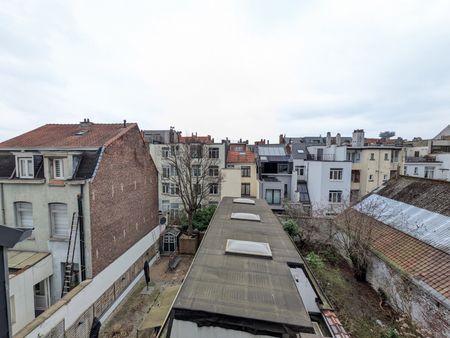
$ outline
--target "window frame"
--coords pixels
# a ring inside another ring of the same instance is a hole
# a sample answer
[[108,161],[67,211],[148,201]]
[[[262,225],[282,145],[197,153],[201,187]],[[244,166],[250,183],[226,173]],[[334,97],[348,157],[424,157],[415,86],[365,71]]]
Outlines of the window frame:
[[163,165],[162,168],[162,177],[165,178],[170,178],[170,166],[168,165]]
[[[34,157],[32,156],[17,156],[17,162],[16,167],[17,165],[17,171],[16,173],[19,178],[31,179],[34,178]],[[25,173],[22,169],[22,162],[25,162]],[[29,161],[31,162],[31,174],[30,172]]]
[[[16,201],[18,202],[14,202],[15,222],[16,227],[24,227],[28,228],[30,227],[34,227],[33,212],[33,207],[31,202],[21,201]],[[30,206],[31,218],[31,225],[27,225],[23,223],[23,220],[21,216],[21,212],[25,209],[21,208],[25,205],[26,205]]]
[[[281,194],[281,189],[266,189],[265,191],[265,195],[264,195],[266,202],[270,205],[281,205],[282,201]],[[279,203],[275,203],[275,192],[278,192],[279,194]],[[271,197],[269,201],[268,199],[268,194],[270,191]]]
[[375,153],[370,153],[370,157],[369,160],[374,161],[375,159]]
[[201,166],[196,164],[195,164],[193,165],[192,166],[192,177],[200,177],[201,175]]
[[219,147],[209,147],[208,150],[208,157],[211,159],[218,159],[220,156],[220,151]]
[[241,177],[247,177],[247,178],[251,177],[251,166],[241,166]]
[[161,157],[165,159],[169,158],[171,155],[171,148],[167,146],[161,148]]
[[329,173],[329,177],[330,181],[342,181],[343,179],[343,168],[330,168]]
[[[241,183],[241,196],[250,196],[251,194],[251,183]],[[248,189],[248,193],[246,193],[247,191]]]
[[344,201],[342,201],[342,197],[343,191],[341,190],[329,190],[329,196],[328,200],[330,204],[340,204]]
[[219,185],[216,183],[210,183],[209,186],[209,194],[212,195],[218,195],[219,193]]
[[[53,179],[59,180],[63,180],[65,178],[64,175],[64,160],[61,158],[55,158],[51,160],[52,164],[52,173]],[[60,163],[60,175],[57,175],[56,163]]]
[[[70,235],[71,227],[69,217],[68,209],[68,205],[65,203],[53,202],[55,203],[49,203],[48,205],[50,217],[51,234],[51,238],[56,239],[68,239]],[[55,214],[63,212],[53,210],[51,210],[57,206],[65,206],[66,210],[65,214],[67,222],[67,234],[65,235],[57,234],[56,231],[56,225]]]
[[163,182],[162,185],[162,194],[170,194],[170,183],[166,182]]
[[213,177],[218,177],[219,175],[219,166],[209,166],[208,171],[208,176]]

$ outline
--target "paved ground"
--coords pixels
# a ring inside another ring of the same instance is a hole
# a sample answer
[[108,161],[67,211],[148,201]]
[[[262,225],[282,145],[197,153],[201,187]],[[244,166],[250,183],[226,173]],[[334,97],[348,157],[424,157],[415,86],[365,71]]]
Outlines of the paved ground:
[[193,258],[192,256],[181,256],[181,260],[175,271],[167,271],[169,257],[162,257],[155,265],[151,267],[151,275],[152,285],[148,291],[146,290],[145,281],[142,279],[117,309],[113,313],[109,320],[103,324],[100,333],[100,337],[112,337],[116,338],[123,337],[136,337],[137,330],[143,319],[162,290],[168,286],[177,285],[181,284],[189,268]]

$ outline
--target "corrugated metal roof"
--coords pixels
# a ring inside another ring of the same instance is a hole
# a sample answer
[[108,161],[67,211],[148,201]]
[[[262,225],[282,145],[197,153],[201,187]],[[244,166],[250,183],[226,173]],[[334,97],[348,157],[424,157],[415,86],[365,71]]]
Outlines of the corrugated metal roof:
[[375,194],[369,196],[353,207],[356,210],[392,227],[445,252],[450,254],[450,217],[440,214],[405,203]]

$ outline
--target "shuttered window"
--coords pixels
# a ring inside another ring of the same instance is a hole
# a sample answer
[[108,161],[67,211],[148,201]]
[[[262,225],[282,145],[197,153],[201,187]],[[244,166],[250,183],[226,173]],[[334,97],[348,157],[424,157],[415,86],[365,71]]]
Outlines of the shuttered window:
[[32,203],[26,202],[16,202],[15,204],[16,216],[16,226],[19,227],[33,227]]
[[51,221],[52,233],[52,237],[65,238],[69,236],[69,222],[67,210],[67,205],[62,203],[49,203]]
[[64,179],[64,173],[63,160],[61,159],[54,159],[53,162],[53,177],[56,179]]

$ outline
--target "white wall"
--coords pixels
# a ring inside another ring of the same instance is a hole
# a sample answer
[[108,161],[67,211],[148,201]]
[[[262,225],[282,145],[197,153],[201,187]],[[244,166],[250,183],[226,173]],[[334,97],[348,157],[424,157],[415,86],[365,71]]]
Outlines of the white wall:
[[222,198],[226,196],[231,197],[241,197],[241,168],[227,168],[221,170],[223,176],[223,180],[221,184],[220,194]]
[[52,265],[52,257],[49,255],[31,267],[21,273],[10,278],[9,282],[10,296],[14,296],[16,322],[12,326],[13,335],[16,333],[35,318],[34,289],[34,285],[37,284],[51,276],[53,272]]
[[65,319],[65,328],[68,329],[79,317],[83,313],[112,285],[119,279],[122,274],[126,272],[135,261],[144,254],[149,247],[159,240],[161,230],[158,226],[122,255],[101,272],[87,285],[76,295],[63,305],[51,316],[29,333],[26,337],[33,338],[38,338],[42,335],[46,334],[60,322]]

